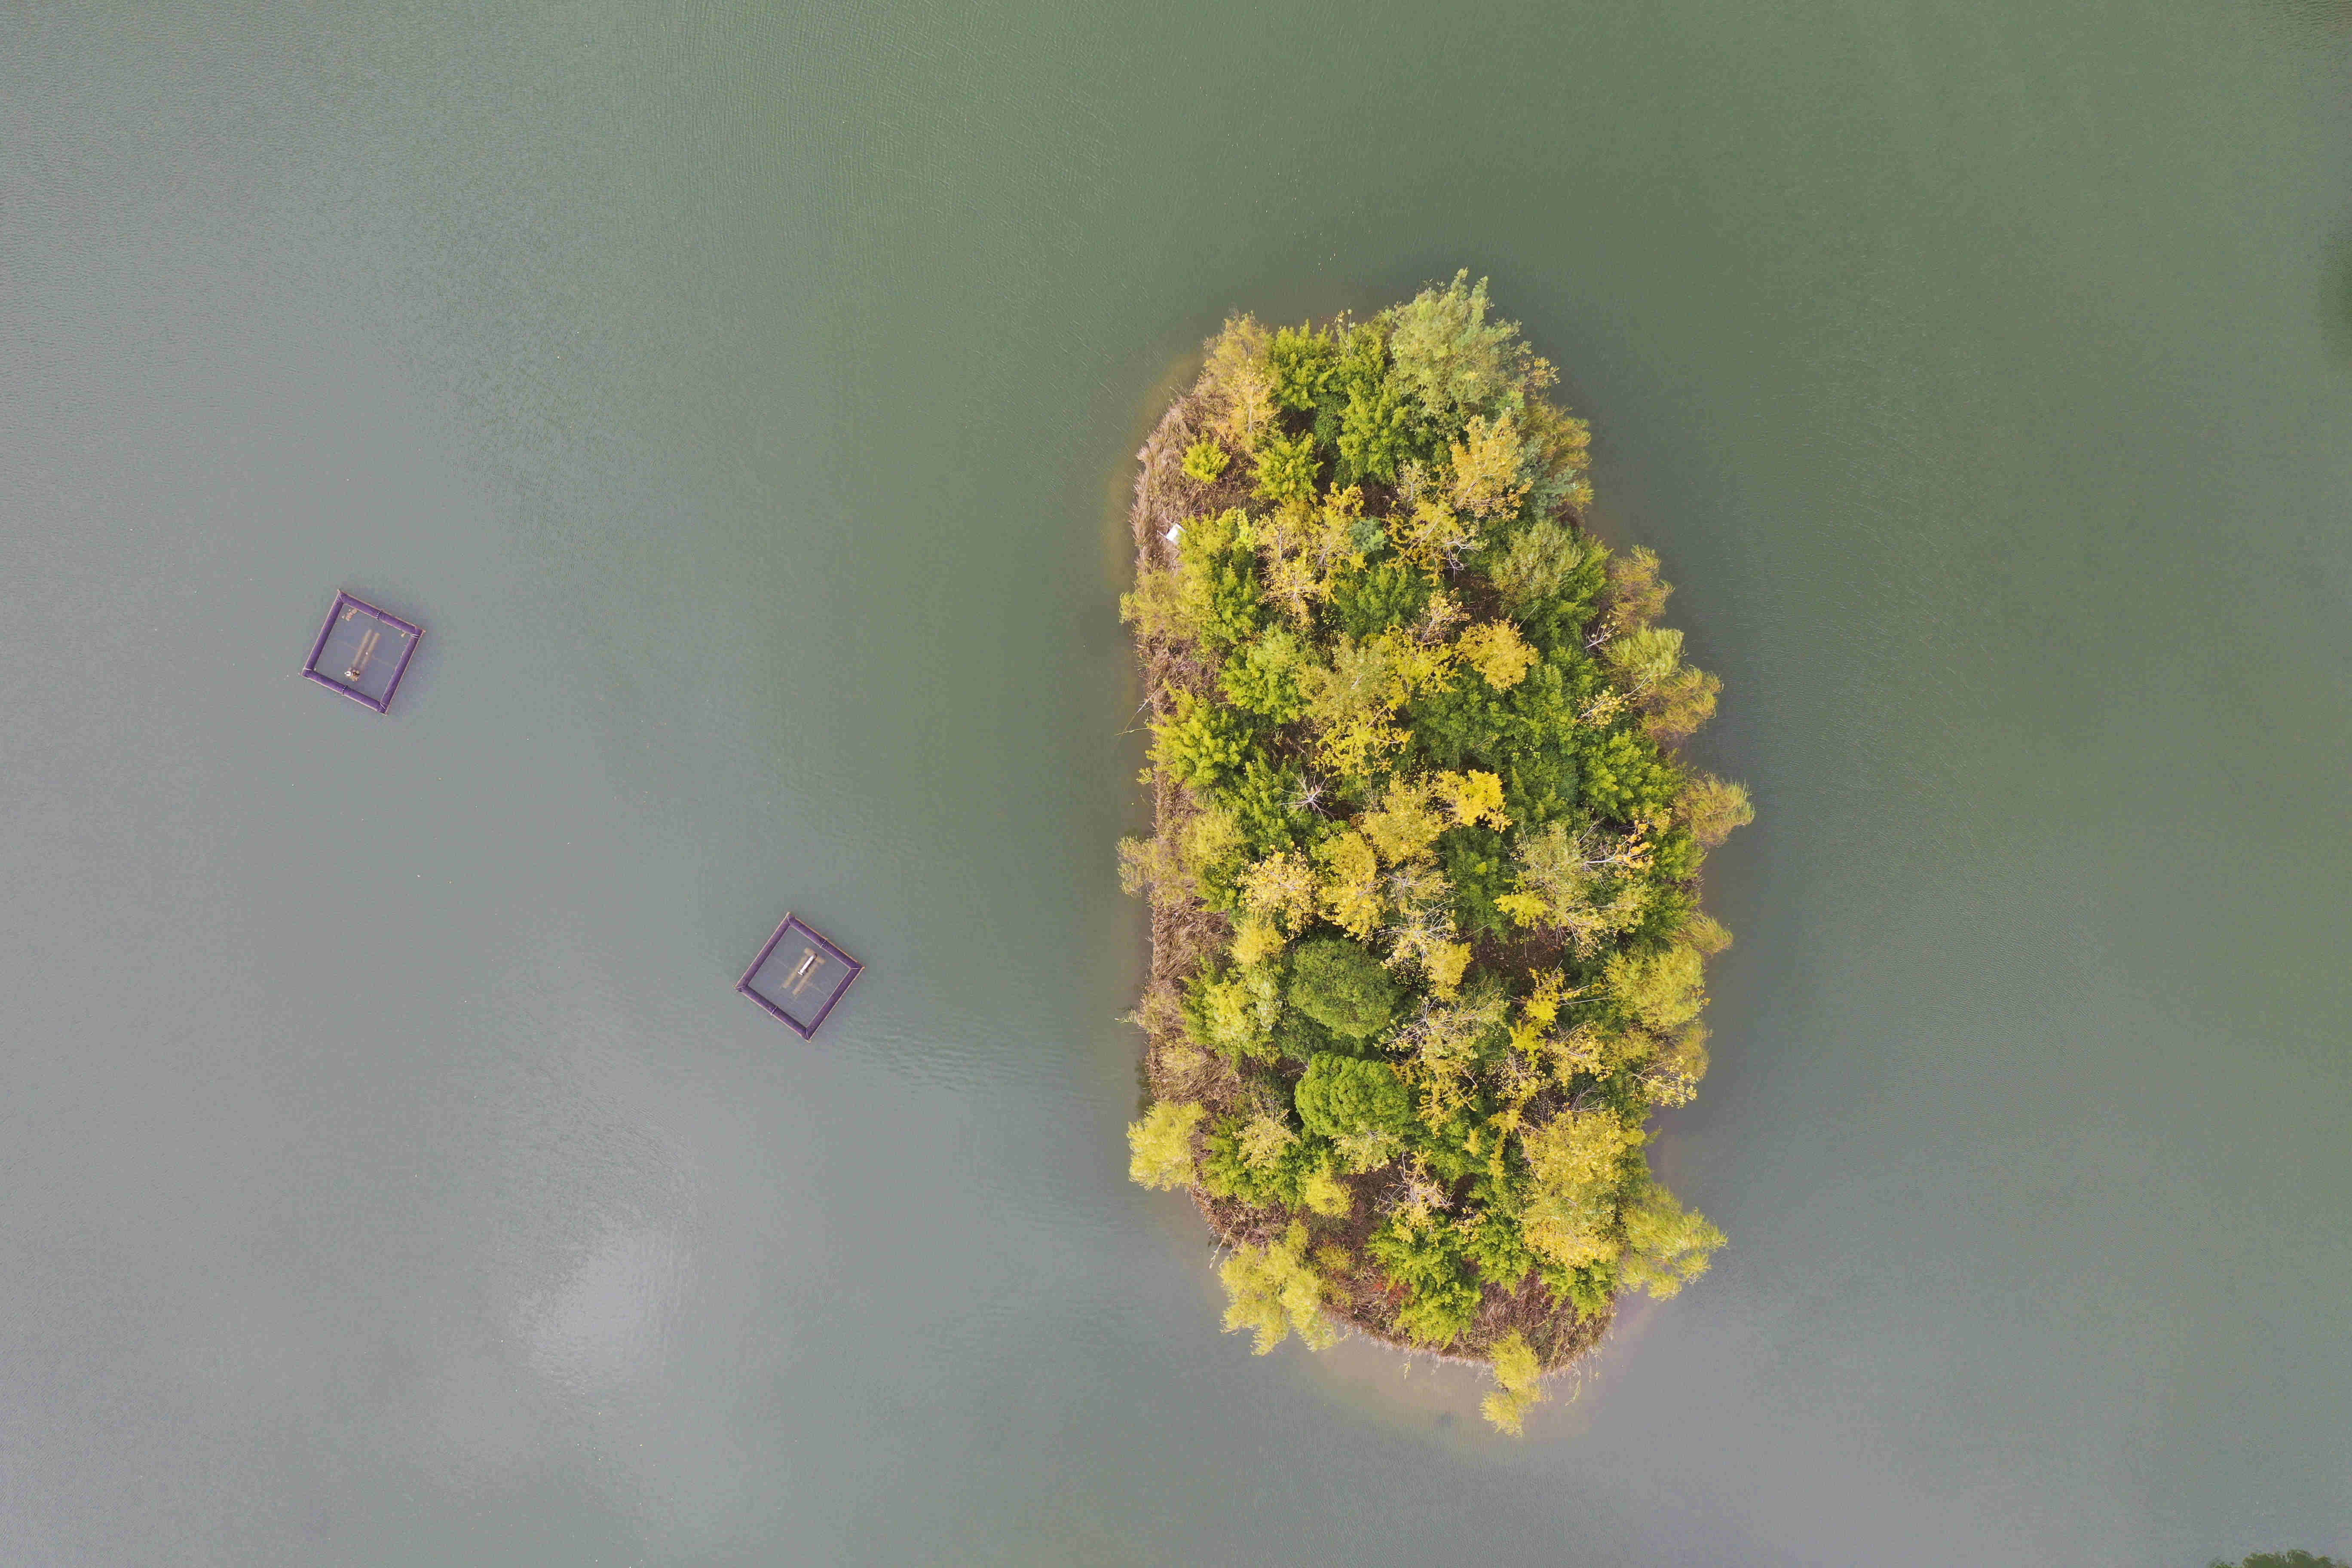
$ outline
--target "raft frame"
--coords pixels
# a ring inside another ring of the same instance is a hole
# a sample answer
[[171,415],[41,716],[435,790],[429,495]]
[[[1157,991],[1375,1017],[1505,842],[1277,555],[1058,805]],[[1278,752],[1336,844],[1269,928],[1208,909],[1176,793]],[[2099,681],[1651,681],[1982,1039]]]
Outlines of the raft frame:
[[[424,629],[345,591],[338,592],[301,671],[305,677],[359,703],[380,715],[386,713],[424,636]],[[318,665],[339,620],[346,618],[353,612],[363,614],[386,627],[404,634],[404,646],[392,677],[381,698],[375,698],[335,677],[319,670]]]
[[[741,977],[736,989],[804,1039],[811,1039],[858,976],[864,966],[796,915],[789,911]],[[834,986],[814,1016],[805,1024],[754,987],[753,982],[776,949],[790,935],[795,932],[807,941],[811,953],[821,953],[839,962],[847,972]]]

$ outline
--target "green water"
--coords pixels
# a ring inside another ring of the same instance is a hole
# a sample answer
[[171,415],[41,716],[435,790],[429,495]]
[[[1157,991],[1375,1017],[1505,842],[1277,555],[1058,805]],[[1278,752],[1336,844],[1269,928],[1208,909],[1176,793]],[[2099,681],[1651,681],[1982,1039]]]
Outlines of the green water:
[[[0,56],[0,1561],[33,1563],[2189,1564],[2280,1545],[2352,1548],[2347,752],[2352,589],[2352,17],[2333,4],[1059,5],[16,8]],[[1716,1072],[1658,1151],[1670,1179],[1734,1238],[1700,1287],[1622,1323],[1583,1386],[1509,1446],[1477,1428],[1474,1381],[1359,1349],[1320,1361],[1221,1336],[1205,1239],[1181,1204],[1123,1182],[1140,917],[1117,892],[1109,843],[1140,820],[1133,684],[1114,610],[1129,458],[1182,354],[1236,305],[1276,318],[1375,307],[1461,265],[1486,274],[1598,426],[1602,527],[1662,551],[1697,657],[1727,681],[1702,759],[1752,784],[1764,816],[1717,858],[1710,902],[1741,937],[1716,971]],[[292,674],[339,585],[429,627],[393,717],[380,721]],[[821,1040],[803,1046],[730,989],[788,906],[870,965]]]

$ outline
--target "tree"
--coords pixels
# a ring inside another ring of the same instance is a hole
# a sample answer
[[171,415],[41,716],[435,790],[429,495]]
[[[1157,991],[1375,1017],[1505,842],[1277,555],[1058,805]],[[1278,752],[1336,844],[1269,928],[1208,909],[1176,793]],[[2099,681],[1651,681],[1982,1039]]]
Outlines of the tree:
[[1474,1321],[1481,1297],[1478,1284],[1462,1248],[1462,1238],[1453,1226],[1432,1218],[1399,1212],[1391,1215],[1370,1237],[1367,1249],[1404,1297],[1394,1311],[1397,1331],[1414,1342],[1441,1348],[1454,1342]]
[[1444,821],[1430,808],[1426,784],[1399,775],[1390,781],[1378,809],[1360,816],[1359,825],[1385,863],[1394,867],[1411,862],[1428,853],[1444,829]]
[[1437,494],[1424,494],[1412,500],[1409,513],[1391,520],[1387,530],[1391,542],[1402,558],[1426,572],[1450,571],[1476,545],[1480,534],[1475,520],[1459,513],[1446,497]]
[[1541,1401],[1540,1369],[1535,1353],[1521,1332],[1514,1329],[1495,1345],[1492,1369],[1498,1387],[1482,1400],[1482,1413],[1486,1420],[1499,1430],[1512,1436],[1521,1435],[1525,1413]]
[[1397,1160],[1406,1147],[1403,1135],[1383,1127],[1369,1127],[1333,1139],[1333,1152],[1342,1167],[1350,1173],[1362,1174],[1377,1171]]
[[1402,1136],[1414,1126],[1411,1096],[1393,1068],[1385,1062],[1321,1051],[1314,1056],[1294,1091],[1295,1105],[1303,1125],[1314,1135],[1335,1140],[1372,1131]]
[[1266,365],[1271,377],[1273,396],[1278,407],[1297,411],[1313,410],[1339,367],[1338,348],[1330,335],[1308,323],[1297,328],[1282,328],[1276,332],[1266,351]]
[[1318,879],[1305,855],[1286,851],[1271,855],[1251,866],[1242,876],[1243,902],[1251,911],[1278,921],[1285,930],[1295,934],[1315,917],[1319,889]]
[[1331,663],[1312,668],[1300,681],[1310,723],[1327,727],[1360,715],[1387,715],[1397,706],[1397,644],[1385,631],[1377,637],[1338,637],[1331,646]]
[[1709,1067],[1708,1031],[1703,1025],[1696,1023],[1685,1026],[1652,1055],[1641,1076],[1643,1092],[1652,1105],[1665,1109],[1688,1103],[1695,1098],[1697,1085]]
[[1403,646],[1391,632],[1360,640],[1341,635],[1328,647],[1328,662],[1309,667],[1300,672],[1299,688],[1307,708],[1306,721],[1316,732],[1318,757],[1330,773],[1345,777],[1361,777],[1381,755],[1402,747],[1407,737],[1391,721],[1407,693],[1406,675],[1398,658]]
[[1681,667],[1651,688],[1647,695],[1643,731],[1653,741],[1666,744],[1676,743],[1693,735],[1714,716],[1722,682],[1714,673],[1689,667]]
[[1529,485],[1524,506],[1540,518],[1562,508],[1583,508],[1591,503],[1593,490],[1582,472],[1588,467],[1591,432],[1588,422],[1570,416],[1543,398],[1530,398],[1523,405],[1519,417],[1526,433],[1521,462]]
[[1311,1212],[1325,1218],[1344,1219],[1351,1214],[1354,1194],[1335,1168],[1332,1159],[1327,1157],[1307,1169],[1300,1181],[1301,1204]]
[[1610,625],[1622,632],[1644,628],[1662,613],[1673,588],[1660,575],[1660,562],[1655,552],[1644,547],[1636,547],[1628,555],[1611,558],[1608,563],[1607,609]]
[[1573,734],[1581,799],[1596,817],[1630,823],[1658,816],[1669,810],[1680,782],[1673,768],[1662,758],[1654,742],[1618,727],[1603,730],[1580,730]]
[[[1454,889],[1458,923],[1464,931],[1499,939],[1510,936],[1513,924],[1496,901],[1510,889],[1511,866],[1506,847],[1508,838],[1501,829],[1472,824],[1450,828],[1441,843],[1441,861]],[[1500,782],[1496,786],[1497,814],[1499,810]]]
[[1245,839],[1235,812],[1213,800],[1181,827],[1180,865],[1183,876],[1211,908],[1232,910],[1238,902],[1237,877],[1244,862]]
[[1397,311],[1388,342],[1396,381],[1434,418],[1451,421],[1496,407],[1514,408],[1555,379],[1551,368],[1518,340],[1517,321],[1487,321],[1486,279],[1471,286],[1465,268],[1444,288],[1427,288]]
[[1668,1299],[1707,1270],[1714,1252],[1726,1243],[1723,1232],[1695,1212],[1685,1212],[1672,1194],[1645,1173],[1623,1213],[1625,1247],[1619,1268],[1626,1287],[1642,1289],[1654,1299]]
[[1377,931],[1383,909],[1380,889],[1378,858],[1369,839],[1351,827],[1331,835],[1316,847],[1316,859],[1325,874],[1320,891],[1322,914],[1359,941],[1369,939]]
[[1357,942],[1326,936],[1299,943],[1292,959],[1288,1001],[1301,1012],[1335,1033],[1351,1038],[1368,1038],[1388,1026],[1397,996],[1397,985],[1380,962]]
[[1268,1056],[1267,1043],[1283,1007],[1279,978],[1269,966],[1258,965],[1202,973],[1190,984],[1183,1003],[1187,1026],[1202,1045],[1234,1058]]
[[1494,689],[1506,691],[1518,685],[1539,658],[1509,623],[1497,621],[1475,626],[1463,632],[1458,641],[1460,655]]
[[1244,512],[1232,509],[1223,513],[1194,519],[1178,544],[1179,590],[1182,619],[1204,643],[1221,649],[1253,637],[1266,616],[1255,557],[1249,543],[1249,521]]
[[1381,632],[1415,622],[1432,596],[1433,584],[1428,575],[1399,562],[1381,562],[1358,572],[1342,574],[1333,584],[1328,602],[1338,633],[1351,639],[1367,639]]
[[1437,773],[1431,782],[1433,793],[1449,806],[1454,823],[1465,825],[1485,821],[1498,830],[1509,826],[1509,819],[1503,808],[1503,786],[1497,774],[1473,769],[1465,773],[1447,772]]
[[1129,1126],[1127,1132],[1130,1152],[1129,1179],[1149,1188],[1164,1190],[1191,1184],[1194,1172],[1192,1144],[1193,1134],[1206,1111],[1201,1104],[1161,1100],[1150,1107],[1144,1117]]
[[1653,741],[1670,744],[1687,738],[1712,718],[1721,687],[1719,677],[1682,664],[1684,634],[1677,629],[1643,626],[1626,631],[1603,646],[1602,657],[1645,714],[1643,729]]
[[1387,343],[1391,315],[1385,313],[1370,321],[1348,326],[1339,335],[1339,357],[1318,415],[1318,437],[1328,424],[1328,413],[1337,410],[1337,429],[1329,437],[1338,453],[1339,471],[1346,483],[1367,479],[1393,484],[1399,464],[1413,447],[1416,407],[1409,395],[1391,377]]
[[1548,925],[1566,932],[1575,951],[1585,953],[1639,925],[1650,906],[1652,889],[1644,875],[1649,864],[1649,849],[1643,835],[1614,836],[1596,826],[1574,828],[1563,820],[1520,839],[1516,870],[1519,891],[1498,899],[1496,902],[1522,925]]
[[1605,645],[1601,656],[1629,690],[1638,693],[1670,677],[1680,666],[1684,634],[1678,629],[1643,627],[1626,631]]
[[1219,429],[1245,452],[1254,451],[1260,435],[1273,426],[1276,416],[1272,377],[1266,364],[1267,333],[1253,317],[1246,314],[1229,319],[1218,336],[1209,342],[1202,384],[1211,400],[1220,406]]
[[1449,447],[1454,468],[1451,500],[1457,510],[1483,519],[1515,513],[1528,490],[1521,476],[1523,441],[1516,416],[1507,412],[1490,421],[1482,416],[1473,416],[1465,427],[1464,438]]
[[1688,826],[1700,846],[1711,848],[1722,843],[1733,830],[1754,821],[1755,811],[1745,786],[1705,773],[1695,773],[1687,776],[1675,804],[1675,816]]
[[1246,721],[1232,710],[1202,700],[1189,691],[1177,690],[1170,714],[1153,722],[1155,765],[1181,783],[1211,788],[1239,773],[1251,752],[1252,731]]
[[1523,1232],[1530,1247],[1557,1265],[1570,1268],[1613,1260],[1623,1246],[1616,1232],[1618,1188],[1627,1155],[1642,1147],[1643,1133],[1605,1105],[1588,1111],[1567,1110],[1520,1137],[1532,1178],[1523,1208]]
[[1257,443],[1257,495],[1275,503],[1313,501],[1320,465],[1311,433],[1290,438],[1269,432]]
[[1186,475],[1203,484],[1213,484],[1223,476],[1231,461],[1230,454],[1213,439],[1205,438],[1188,447],[1181,466]]
[[1685,917],[1680,935],[1682,941],[1705,957],[1713,957],[1732,946],[1733,937],[1729,930],[1715,918],[1695,909]]
[[1515,616],[1524,616],[1561,593],[1582,566],[1606,554],[1597,542],[1589,542],[1555,520],[1540,517],[1511,535],[1492,567],[1492,580],[1506,609]]
[[1244,1162],[1255,1170],[1266,1171],[1278,1164],[1297,1142],[1297,1134],[1282,1117],[1262,1110],[1243,1125],[1238,1135],[1238,1146]]
[[1303,717],[1307,708],[1299,686],[1301,673],[1309,667],[1312,653],[1289,628],[1277,626],[1265,631],[1240,648],[1236,657],[1228,659],[1220,674],[1220,686],[1227,700],[1275,725],[1288,723]]
[[1420,963],[1433,995],[1439,998],[1452,997],[1456,994],[1474,956],[1474,951],[1469,943],[1458,941],[1441,941],[1430,944],[1421,954]]
[[1176,569],[1146,569],[1139,571],[1134,589],[1119,597],[1119,611],[1122,621],[1135,627],[1139,638],[1148,642],[1171,642],[1189,639],[1199,633],[1194,609],[1183,593],[1181,575]]
[[1189,898],[1197,896],[1197,885],[1184,870],[1180,847],[1162,836],[1148,839],[1122,838],[1118,845],[1122,890],[1131,896],[1145,894],[1157,908],[1176,907]]
[[1254,531],[1264,564],[1267,595],[1285,608],[1302,627],[1309,624],[1314,609],[1364,563],[1365,552],[1379,537],[1375,527],[1368,534],[1361,491],[1352,487],[1331,493],[1318,506],[1312,504],[1311,476],[1307,479],[1307,496],[1288,495]]
[[1350,385],[1336,447],[1349,476],[1393,484],[1397,477],[1399,465],[1410,449],[1413,408],[1405,390],[1382,375]]
[[[1407,1068],[1417,1090],[1416,1116],[1431,1129],[1447,1122],[1469,1100],[1469,1080],[1503,1029],[1508,1012],[1508,998],[1491,978],[1473,987],[1469,995],[1433,1002],[1399,1035],[1392,1046],[1411,1052]],[[1423,1148],[1425,1158],[1433,1152]]]
[[1254,748],[1236,774],[1226,774],[1212,787],[1215,805],[1234,814],[1247,854],[1259,857],[1312,843],[1323,831],[1322,820],[1303,806],[1304,777],[1295,763],[1271,761],[1262,750]]
[[1622,951],[1610,958],[1604,971],[1604,986],[1621,1010],[1632,1020],[1655,1032],[1669,1032],[1694,1019],[1705,1005],[1702,956],[1689,945],[1677,944],[1661,951],[1640,954]]
[[1235,510],[1194,520],[1181,538],[1174,567],[1140,570],[1134,589],[1120,597],[1120,616],[1146,641],[1178,642],[1197,639],[1216,647],[1231,646],[1254,635],[1264,617],[1262,596],[1254,563],[1241,538],[1246,516]]
[[1250,1330],[1255,1335],[1254,1353],[1268,1354],[1295,1330],[1309,1349],[1321,1350],[1338,1342],[1339,1332],[1324,1314],[1325,1288],[1307,1258],[1307,1233],[1304,1222],[1295,1222],[1279,1240],[1262,1247],[1242,1245],[1219,1270],[1229,1298],[1223,1326],[1228,1332]]
[[1395,971],[1420,970],[1444,991],[1458,981],[1468,958],[1468,949],[1458,942],[1454,910],[1454,890],[1448,879],[1433,864],[1418,859],[1391,868],[1384,889],[1391,910],[1391,921],[1384,931],[1389,949],[1387,964]]

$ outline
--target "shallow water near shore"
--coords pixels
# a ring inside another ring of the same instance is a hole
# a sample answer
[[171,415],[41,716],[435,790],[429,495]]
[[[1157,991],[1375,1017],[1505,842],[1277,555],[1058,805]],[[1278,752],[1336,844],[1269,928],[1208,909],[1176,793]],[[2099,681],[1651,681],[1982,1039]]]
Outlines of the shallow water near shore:
[[[0,70],[0,998],[1,1561],[45,1563],[2197,1563],[2286,1544],[2352,1550],[2352,1209],[2345,789],[2352,663],[2352,34],[2334,5],[2000,4],[1954,14],[1878,2],[1750,17],[1704,5],[971,7],[19,10]],[[1713,971],[1716,1070],[1657,1148],[1662,1173],[1733,1238],[1706,1280],[1629,1321],[1518,1445],[1477,1428],[1475,1379],[1359,1344],[1324,1363],[1222,1335],[1204,1232],[1182,1201],[1125,1183],[1141,929],[1109,847],[1144,819],[1127,647],[1114,613],[1130,458],[1180,358],[1236,305],[1278,320],[1376,308],[1461,265],[1485,274],[1597,426],[1602,529],[1662,552],[1696,658],[1727,680],[1701,759],[1754,786],[1762,818],[1713,859],[1710,905],[1740,937]],[[802,1043],[730,988],[788,908],[868,965],[816,1041]],[[427,628],[389,718],[296,673],[338,587]]]

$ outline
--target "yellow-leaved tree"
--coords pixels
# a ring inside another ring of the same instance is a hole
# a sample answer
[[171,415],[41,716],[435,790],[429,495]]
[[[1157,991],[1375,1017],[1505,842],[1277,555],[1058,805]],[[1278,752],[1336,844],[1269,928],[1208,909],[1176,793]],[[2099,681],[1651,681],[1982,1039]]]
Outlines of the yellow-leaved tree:
[[1496,690],[1508,690],[1520,683],[1539,657],[1509,622],[1497,621],[1477,625],[1464,630],[1457,642],[1460,657]]
[[1243,1244],[1219,1268],[1229,1299],[1223,1325],[1226,1331],[1252,1331],[1256,1354],[1268,1354],[1294,1330],[1310,1349],[1324,1349],[1337,1342],[1339,1331],[1325,1314],[1326,1290],[1308,1257],[1308,1234],[1305,1222],[1294,1222],[1281,1238],[1263,1247]]
[[1510,820],[1504,809],[1504,794],[1501,780],[1496,773],[1472,769],[1465,773],[1443,772],[1435,775],[1431,782],[1435,794],[1448,805],[1456,823],[1469,825],[1483,822],[1497,829],[1507,828]]
[[1251,315],[1244,314],[1229,320],[1217,338],[1211,344],[1202,377],[1221,403],[1217,428],[1244,452],[1254,452],[1261,437],[1275,426],[1274,378],[1265,358],[1270,334]]
[[1253,913],[1278,921],[1285,931],[1295,933],[1315,917],[1320,885],[1312,865],[1304,854],[1286,849],[1248,866],[1242,879],[1243,901]]
[[1676,816],[1689,826],[1701,846],[1711,848],[1722,843],[1734,829],[1754,821],[1755,812],[1745,786],[1705,773],[1694,772],[1686,778],[1675,804]]
[[1493,1373],[1498,1387],[1486,1395],[1481,1409],[1487,1422],[1513,1436],[1521,1434],[1526,1412],[1542,1400],[1539,1363],[1524,1335],[1515,1329],[1497,1342],[1493,1357]]
[[1629,1287],[1641,1289],[1656,1300],[1669,1298],[1706,1271],[1714,1253],[1726,1243],[1724,1234],[1702,1215],[1684,1209],[1673,1194],[1653,1179],[1645,1179],[1624,1212],[1625,1250],[1621,1264],[1621,1279]]
[[1368,940],[1378,928],[1383,907],[1380,892],[1378,858],[1371,842],[1361,833],[1350,827],[1333,834],[1316,848],[1315,856],[1324,873],[1319,896],[1324,915],[1358,940]]
[[1127,1134],[1130,1149],[1130,1179],[1149,1188],[1164,1189],[1189,1184],[1193,1178],[1192,1135],[1206,1112],[1201,1104],[1163,1100],[1151,1106],[1144,1117],[1128,1126]]
[[1381,861],[1390,866],[1400,866],[1418,859],[1429,853],[1445,826],[1442,818],[1430,807],[1427,784],[1398,773],[1386,785],[1378,808],[1361,815],[1358,823],[1377,851]]
[[1610,1261],[1622,1249],[1616,1229],[1616,1190],[1622,1183],[1625,1156],[1642,1146],[1645,1135],[1612,1108],[1597,1108],[1587,1111],[1565,1110],[1541,1128],[1521,1134],[1531,1176],[1523,1219],[1524,1236],[1530,1248],[1557,1264],[1570,1268]]
[[1462,440],[1453,443],[1450,449],[1454,468],[1452,500],[1459,510],[1483,519],[1515,512],[1528,489],[1521,476],[1521,459],[1524,443],[1516,416],[1507,412],[1494,420],[1474,416],[1468,422]]

